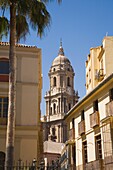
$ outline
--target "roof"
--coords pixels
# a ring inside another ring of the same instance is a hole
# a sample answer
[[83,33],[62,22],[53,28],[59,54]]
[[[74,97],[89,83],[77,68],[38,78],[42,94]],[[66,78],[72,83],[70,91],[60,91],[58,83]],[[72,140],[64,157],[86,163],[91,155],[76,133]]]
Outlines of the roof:
[[67,64],[65,63],[69,64],[70,64],[70,63],[69,59],[65,56],[64,51],[62,45],[62,44],[61,42],[59,50],[58,55],[53,61],[52,66],[58,65],[61,64]]
[[[16,44],[16,47],[20,47],[33,48],[38,48],[35,46],[28,45],[22,44]],[[0,46],[9,46],[11,44],[8,42],[0,42]]]

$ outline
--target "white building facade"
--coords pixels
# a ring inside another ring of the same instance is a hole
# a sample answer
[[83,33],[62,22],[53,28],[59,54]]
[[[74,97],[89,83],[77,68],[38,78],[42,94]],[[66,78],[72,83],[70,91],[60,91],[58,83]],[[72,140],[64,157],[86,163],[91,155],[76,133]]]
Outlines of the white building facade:
[[61,169],[66,169],[75,170],[73,169],[82,170],[91,170],[89,169],[100,170],[106,169],[112,170],[113,164],[113,101],[112,103],[113,97],[113,41],[113,37],[105,37],[103,40],[102,46],[91,49],[86,62],[86,89],[87,93],[85,97],[78,102],[67,114],[65,117],[65,121],[67,122],[68,128],[68,140],[66,141],[64,149],[62,150]]

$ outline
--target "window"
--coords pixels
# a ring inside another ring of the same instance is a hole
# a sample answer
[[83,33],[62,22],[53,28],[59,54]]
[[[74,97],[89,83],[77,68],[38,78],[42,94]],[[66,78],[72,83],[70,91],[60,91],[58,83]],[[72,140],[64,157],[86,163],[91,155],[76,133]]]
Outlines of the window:
[[56,104],[55,103],[53,104],[54,114],[56,114]]
[[83,163],[86,164],[87,162],[87,141],[83,141],[82,143],[83,149]]
[[76,152],[76,147],[74,143],[72,146],[72,154],[73,160],[73,164],[76,164],[76,154],[75,150]]
[[98,111],[98,100],[96,100],[95,102],[94,100],[93,107],[94,112],[97,111]]
[[52,135],[55,136],[55,127],[53,127],[52,130]]
[[5,118],[7,117],[8,113],[8,97],[3,97],[5,98],[0,98],[0,117]]
[[50,115],[52,115],[52,106],[50,109]]
[[96,152],[96,159],[102,159],[102,154],[101,141],[101,135],[97,135],[99,136],[95,136],[95,140]]
[[71,108],[71,103],[69,103],[68,108],[69,106],[69,111]]
[[70,86],[70,79],[71,78],[67,77],[67,86]]
[[81,121],[85,120],[84,119],[84,110],[82,110],[81,113]]
[[54,77],[53,80],[53,86],[56,86],[56,77]]
[[66,113],[66,98],[64,98],[64,113]]
[[74,117],[72,120],[72,128],[76,127],[74,125]]
[[111,88],[109,92],[110,100],[111,102],[113,99],[113,88],[112,89]]
[[9,60],[7,59],[0,59],[0,74],[9,74]]
[[60,86],[63,87],[63,76],[60,76]]

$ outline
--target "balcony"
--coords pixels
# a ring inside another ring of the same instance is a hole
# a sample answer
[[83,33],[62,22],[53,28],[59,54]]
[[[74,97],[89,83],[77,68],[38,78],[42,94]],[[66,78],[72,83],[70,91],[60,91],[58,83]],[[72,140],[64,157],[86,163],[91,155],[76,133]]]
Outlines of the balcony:
[[81,135],[85,133],[85,120],[81,120],[83,121],[79,122],[78,127],[78,131],[79,135]]
[[102,170],[103,168],[103,160],[101,159],[93,161],[92,161],[86,164],[84,168],[84,169],[91,170],[91,169],[98,170]]
[[94,128],[94,127],[99,125],[99,113],[100,112],[96,111],[90,115],[90,127],[93,128]]
[[113,101],[112,101],[106,104],[106,113],[107,115],[105,116],[113,116]]
[[73,128],[69,130],[69,140],[71,140],[75,139],[75,129]]

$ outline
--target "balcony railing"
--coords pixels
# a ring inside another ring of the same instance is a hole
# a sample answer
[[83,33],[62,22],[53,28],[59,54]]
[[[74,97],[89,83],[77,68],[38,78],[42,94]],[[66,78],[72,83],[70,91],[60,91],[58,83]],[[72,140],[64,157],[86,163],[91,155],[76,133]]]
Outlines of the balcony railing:
[[93,128],[94,128],[94,127],[99,125],[99,113],[100,112],[96,111],[90,115],[90,127]]
[[85,133],[85,120],[81,120],[83,121],[79,122],[78,127],[78,131],[79,135],[81,135]]
[[105,116],[113,116],[113,101],[112,101],[106,104],[106,113],[107,115]]
[[73,128],[69,130],[69,140],[71,140],[75,139],[75,129]]

